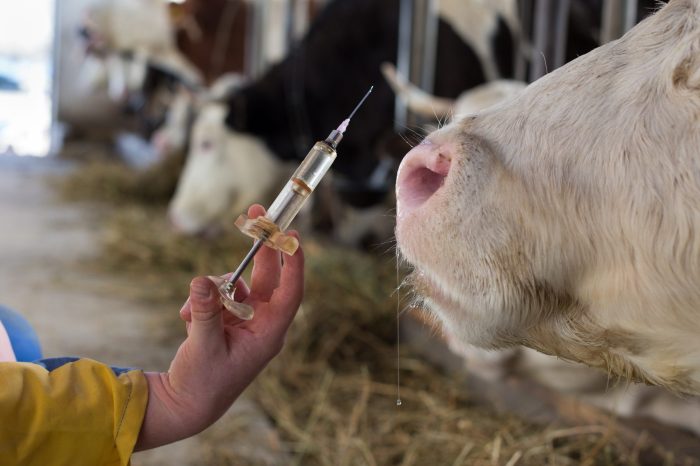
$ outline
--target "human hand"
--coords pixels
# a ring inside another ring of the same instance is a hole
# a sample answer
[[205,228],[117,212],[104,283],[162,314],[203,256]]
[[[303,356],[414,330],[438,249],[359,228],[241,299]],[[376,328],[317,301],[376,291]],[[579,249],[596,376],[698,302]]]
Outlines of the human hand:
[[[304,258],[301,248],[292,256],[285,256],[283,266],[279,252],[264,246],[255,257],[250,290],[242,280],[237,283],[235,299],[250,305],[256,310],[253,320],[243,321],[223,308],[216,285],[206,277],[195,278],[190,285],[190,297],[179,313],[187,323],[188,336],[179,349],[167,373],[146,373],[149,385],[149,402],[136,449],[152,448],[193,435],[217,420],[266,365],[282,348],[285,336],[300,304],[303,294],[303,270]],[[255,218],[264,214],[264,208],[255,204],[248,211],[249,218]]]

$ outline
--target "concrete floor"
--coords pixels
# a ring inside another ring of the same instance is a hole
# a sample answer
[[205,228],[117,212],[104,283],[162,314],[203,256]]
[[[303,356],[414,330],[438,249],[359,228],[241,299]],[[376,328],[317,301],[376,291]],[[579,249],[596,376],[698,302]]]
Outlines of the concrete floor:
[[136,299],[138,283],[129,283],[124,277],[110,277],[89,272],[89,268],[80,264],[98,253],[100,226],[92,207],[85,205],[70,205],[60,202],[46,180],[50,176],[60,176],[67,168],[49,160],[0,157],[0,302],[22,313],[33,324],[40,336],[46,356],[78,355],[93,358],[114,365],[134,366],[155,370],[166,370],[172,348],[163,348],[151,331],[158,326],[151,318],[155,311]]

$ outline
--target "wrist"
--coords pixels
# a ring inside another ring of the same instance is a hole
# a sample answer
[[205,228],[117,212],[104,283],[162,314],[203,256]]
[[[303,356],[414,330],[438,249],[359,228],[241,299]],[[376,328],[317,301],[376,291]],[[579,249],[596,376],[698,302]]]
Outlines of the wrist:
[[172,387],[168,373],[148,372],[145,375],[148,385],[148,403],[136,447],[137,451],[149,449],[168,444],[197,434],[209,425],[205,416],[200,414],[197,406],[180,396]]

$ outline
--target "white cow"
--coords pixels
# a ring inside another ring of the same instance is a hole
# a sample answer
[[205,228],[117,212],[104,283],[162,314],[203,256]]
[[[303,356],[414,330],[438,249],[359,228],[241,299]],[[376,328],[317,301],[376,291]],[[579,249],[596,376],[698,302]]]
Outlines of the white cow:
[[700,0],[673,0],[657,14],[639,24],[618,41],[603,46],[535,82],[513,100],[457,121],[431,134],[404,158],[397,178],[397,240],[403,255],[415,268],[412,283],[425,305],[434,312],[453,339],[491,349],[521,344],[568,360],[579,361],[621,376],[692,394],[700,394],[700,124]]
[[261,140],[247,134],[232,131],[223,123],[229,108],[223,103],[209,103],[202,108],[193,127],[187,161],[177,187],[175,195],[169,206],[169,215],[172,222],[180,232],[188,234],[200,233],[208,227],[222,223],[228,218],[233,221],[233,213],[242,213],[249,205],[271,198],[270,192],[282,186],[285,176],[291,173],[291,169],[280,162]]
[[[497,350],[485,350],[451,337],[447,342],[453,352],[462,357],[468,370],[491,382],[497,382],[516,374],[520,377],[535,381],[542,385],[611,411],[620,416],[650,417],[664,423],[691,430],[700,436],[700,400],[683,400],[657,387],[649,387],[637,384],[611,384],[605,373],[579,363],[570,362],[523,347],[514,347]],[[479,112],[515,97],[526,87],[525,83],[514,81],[494,81],[463,93],[455,100],[441,98],[430,95],[410,84],[390,65],[385,65],[382,70],[393,88],[411,110],[427,117],[436,116],[440,121],[451,117],[456,120]]]

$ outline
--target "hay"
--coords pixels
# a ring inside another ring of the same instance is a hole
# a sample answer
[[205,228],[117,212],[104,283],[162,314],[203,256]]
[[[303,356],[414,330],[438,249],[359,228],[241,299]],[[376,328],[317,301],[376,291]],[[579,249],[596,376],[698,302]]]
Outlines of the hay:
[[87,162],[80,166],[67,177],[62,177],[56,180],[55,184],[59,192],[66,200],[75,201],[101,201],[119,205],[123,204],[134,203],[150,205],[165,205],[173,196],[180,173],[184,164],[184,156],[172,156],[145,170],[137,170],[129,167],[120,162],[103,158]]
[[[250,387],[248,394],[265,410],[294,459],[293,465],[539,465],[635,465],[642,444],[629,449],[609,426],[581,426],[571,429],[542,428],[513,417],[497,414],[492,408],[476,403],[462,381],[445,374],[406,351],[401,355],[402,407],[396,407],[395,299],[391,296],[396,284],[394,259],[338,249],[307,238],[303,242],[307,258],[306,297],[301,311],[293,325],[284,350]],[[193,275],[220,273],[233,267],[251,243],[238,234],[228,234],[216,240],[188,239],[171,234],[163,219],[164,211],[130,206],[108,220],[102,264],[110,269],[143,277],[159,290],[156,297],[179,304],[186,294],[187,284]],[[202,452],[202,464],[231,465],[256,465],[255,461],[234,455],[214,437]],[[245,425],[225,425],[234,439]],[[174,319],[173,332],[181,331],[181,324]],[[665,464],[673,464],[673,458],[668,456]]]

